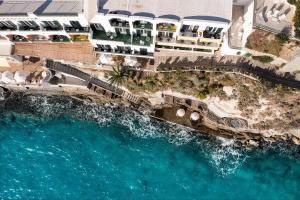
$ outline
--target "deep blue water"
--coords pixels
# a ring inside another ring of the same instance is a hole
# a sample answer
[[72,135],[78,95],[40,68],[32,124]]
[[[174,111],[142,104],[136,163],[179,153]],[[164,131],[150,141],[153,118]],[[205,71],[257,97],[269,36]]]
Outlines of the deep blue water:
[[204,136],[197,136],[190,131],[173,125],[162,124],[151,120],[129,110],[121,110],[105,107],[78,109],[76,113],[82,112],[94,120],[78,119],[76,114],[71,115],[48,116],[52,111],[40,105],[44,117],[12,113],[3,113],[0,124],[0,199],[137,199],[290,199],[300,199],[300,153],[299,148],[288,144],[279,144],[261,149],[252,150],[238,149],[222,141]]

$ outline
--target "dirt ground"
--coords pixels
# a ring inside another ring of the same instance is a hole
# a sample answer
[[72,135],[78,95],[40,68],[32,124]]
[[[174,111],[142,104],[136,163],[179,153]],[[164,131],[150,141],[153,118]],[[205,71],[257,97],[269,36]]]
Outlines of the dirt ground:
[[272,33],[256,29],[248,38],[248,40],[246,46],[247,48],[255,50],[263,53],[267,53],[272,54],[286,60],[290,60],[293,55],[297,45],[299,45],[294,41],[290,41],[284,44],[283,44],[278,40],[276,39],[276,35]]

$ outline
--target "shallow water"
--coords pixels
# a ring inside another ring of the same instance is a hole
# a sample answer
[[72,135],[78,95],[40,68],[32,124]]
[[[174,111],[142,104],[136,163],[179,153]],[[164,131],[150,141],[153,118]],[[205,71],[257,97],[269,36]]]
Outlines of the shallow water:
[[[245,150],[232,147],[230,142],[219,140],[203,135],[198,135],[191,131],[172,125],[159,123],[128,109],[119,109],[108,106],[99,106],[92,104],[74,106],[72,102],[62,104],[43,97],[31,97],[32,106],[36,109],[35,115],[13,113],[6,111],[2,114],[0,125],[0,199],[290,199],[300,199],[300,149],[287,143],[283,143],[255,150]],[[66,111],[72,107],[72,114]]]

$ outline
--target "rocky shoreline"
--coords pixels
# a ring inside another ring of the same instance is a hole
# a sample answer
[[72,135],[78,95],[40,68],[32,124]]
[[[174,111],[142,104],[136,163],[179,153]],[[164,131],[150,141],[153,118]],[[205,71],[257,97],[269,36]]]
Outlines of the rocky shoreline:
[[[32,98],[35,96],[47,96],[51,102],[55,103],[57,102],[63,105],[68,105],[72,100],[72,105],[67,109],[71,110],[85,102],[92,103],[99,105],[108,105],[118,107],[126,107],[132,109],[157,120],[169,122],[191,128],[201,133],[216,137],[220,137],[233,140],[235,141],[234,146],[257,147],[271,143],[281,141],[287,141],[299,145],[299,140],[291,135],[290,134],[278,135],[274,135],[267,137],[260,133],[247,129],[247,121],[240,122],[239,119],[220,118],[215,115],[203,104],[200,105],[199,113],[201,114],[202,120],[197,124],[190,125],[178,120],[171,116],[159,115],[157,113],[163,114],[161,112],[170,113],[170,106],[166,104],[159,107],[153,107],[147,110],[139,105],[135,105],[117,96],[109,97],[95,93],[84,88],[72,87],[68,87],[60,88],[56,86],[54,87],[35,87],[13,86],[4,86],[0,91],[0,109],[3,111],[9,111],[23,113],[36,114],[36,105],[31,105]],[[175,108],[184,104],[175,104]],[[64,113],[64,111],[58,109],[57,114],[60,112]],[[37,102],[42,105],[44,102]]]

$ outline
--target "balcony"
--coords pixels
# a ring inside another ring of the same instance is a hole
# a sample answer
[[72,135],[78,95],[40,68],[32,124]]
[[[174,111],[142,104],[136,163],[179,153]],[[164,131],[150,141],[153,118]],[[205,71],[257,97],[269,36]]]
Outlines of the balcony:
[[51,37],[50,35],[50,40],[53,42],[70,42],[70,40],[67,36],[63,35],[52,35]]
[[93,30],[93,39],[99,40],[103,40],[114,41],[124,42],[124,44],[131,44],[131,35],[129,34],[114,33],[110,32],[106,32],[103,30]]
[[152,36],[148,37],[150,36],[143,36],[133,35],[132,43],[133,45],[146,46],[150,46],[153,42],[153,38]]
[[116,18],[111,19],[109,21],[111,26],[114,27],[127,28],[131,27],[129,25],[129,22],[125,20],[123,20]]
[[195,43],[195,41],[184,40],[180,40],[173,38],[161,37],[157,37],[156,40],[157,45],[161,46],[165,46],[173,48],[181,48],[192,49],[196,48],[201,49],[206,49],[217,50],[220,46],[219,44],[208,42],[202,42],[198,39]]
[[203,38],[208,39],[217,40],[221,40],[223,35],[222,32],[223,28],[217,28],[207,27],[206,30],[203,31]]
[[72,41],[77,42],[85,42],[89,41],[89,40],[87,35],[72,35],[70,36]]
[[36,42],[45,42],[49,41],[48,38],[42,35],[29,35],[27,36],[29,41]]
[[40,30],[40,26],[34,21],[21,21],[17,22],[19,23],[19,30],[24,31],[36,31]]
[[70,25],[64,25],[65,29],[66,32],[71,33],[89,33],[89,27],[85,27],[81,26],[81,24],[77,21],[70,21]]
[[181,32],[177,38],[179,40],[186,40],[194,42],[197,42],[201,36],[201,33],[185,32]]
[[154,56],[154,53],[149,52],[148,53],[146,49],[140,49],[140,51],[134,51],[129,47],[120,47],[112,49],[109,45],[98,45],[98,47],[94,49],[96,50],[94,51],[98,52],[111,54],[124,55],[133,55],[138,57],[151,58]]
[[153,24],[149,22],[145,21],[136,21],[134,22],[133,23],[133,27],[136,29],[142,29],[153,30]]
[[23,36],[19,35],[10,35],[6,36],[8,37],[10,41],[15,42],[28,42],[28,39]]
[[42,21],[42,24],[41,25],[43,30],[50,31],[61,31],[63,30],[63,26],[57,21]]
[[157,24],[157,30],[160,31],[172,32],[176,32],[176,25],[169,23],[161,23]]
[[17,27],[13,22],[9,21],[0,21],[0,30],[3,31],[12,31],[17,30]]

